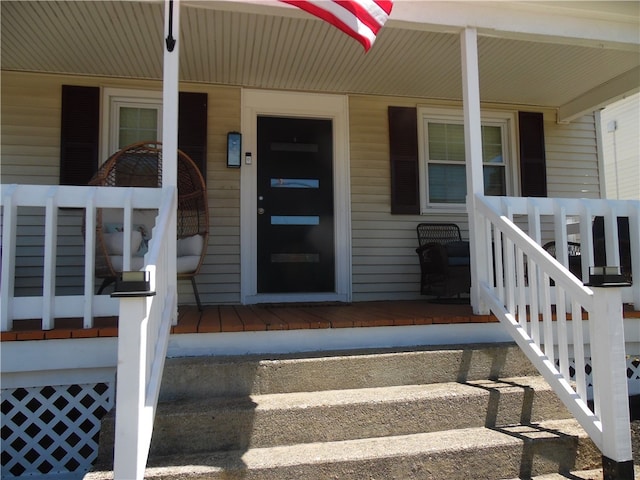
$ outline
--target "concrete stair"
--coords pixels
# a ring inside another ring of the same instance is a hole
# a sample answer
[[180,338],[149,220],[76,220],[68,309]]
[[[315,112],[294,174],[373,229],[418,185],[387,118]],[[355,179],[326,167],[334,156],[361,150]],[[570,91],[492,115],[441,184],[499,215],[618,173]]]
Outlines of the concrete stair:
[[[600,453],[516,346],[507,345],[427,349],[342,352],[272,357],[186,358],[167,360],[145,479],[258,479],[262,480],[365,479],[496,479],[519,478],[600,467]],[[113,414],[103,420],[99,465],[86,479],[110,478],[113,440]]]

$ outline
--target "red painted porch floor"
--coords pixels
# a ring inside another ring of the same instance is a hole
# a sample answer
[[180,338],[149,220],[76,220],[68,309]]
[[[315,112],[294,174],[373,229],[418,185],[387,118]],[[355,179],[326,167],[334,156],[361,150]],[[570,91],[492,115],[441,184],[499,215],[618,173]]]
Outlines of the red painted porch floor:
[[[474,315],[469,304],[444,304],[421,301],[383,301],[379,302],[362,302],[350,304],[290,304],[245,306],[233,305],[205,306],[200,313],[195,306],[179,306],[178,324],[172,327],[173,334],[315,329],[444,324],[498,322],[494,315]],[[13,330],[1,333],[1,341],[16,341],[79,338],[113,337],[118,335],[117,317],[101,317],[94,319],[94,327],[87,329],[82,329],[82,319],[76,318],[55,319],[55,329],[42,331],[40,319],[14,321]],[[640,312],[625,308],[625,317],[640,318]]]

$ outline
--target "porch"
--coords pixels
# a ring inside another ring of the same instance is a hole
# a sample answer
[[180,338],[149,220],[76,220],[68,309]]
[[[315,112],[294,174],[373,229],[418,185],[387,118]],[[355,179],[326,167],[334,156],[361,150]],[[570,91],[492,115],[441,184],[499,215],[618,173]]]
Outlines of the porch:
[[[171,334],[182,334],[248,332],[380,327],[463,324],[468,323],[494,323],[498,321],[494,315],[474,315],[471,306],[463,300],[459,303],[432,303],[425,301],[394,301],[362,302],[347,304],[334,303],[316,304],[221,305],[207,305],[200,311],[192,305],[179,306],[177,324],[171,327]],[[83,318],[58,318],[54,320],[54,329],[43,331],[41,319],[15,320],[11,331],[1,332],[2,342],[13,341],[116,337],[118,333],[118,316],[113,316],[95,317],[92,328],[83,328]],[[630,318],[640,318],[640,312],[629,309]]]

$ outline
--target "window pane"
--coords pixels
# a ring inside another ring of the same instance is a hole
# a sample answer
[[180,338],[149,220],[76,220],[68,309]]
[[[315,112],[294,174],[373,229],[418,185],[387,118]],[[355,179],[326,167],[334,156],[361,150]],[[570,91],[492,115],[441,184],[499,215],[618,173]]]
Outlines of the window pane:
[[139,141],[138,138],[137,132],[132,130],[125,130],[121,129],[120,131],[118,148],[122,148],[126,146],[130,145]]
[[150,140],[156,140],[158,136],[158,110],[154,108],[126,107],[123,106],[119,108],[119,124],[118,147],[119,149],[136,142]]
[[453,161],[460,161],[464,162],[465,156],[464,133],[464,125],[436,123],[428,122],[429,156],[430,160]]
[[484,182],[485,195],[494,196],[506,196],[506,191],[505,168],[501,166],[485,166],[483,170]]
[[319,216],[306,216],[284,215],[278,216],[271,216],[271,225],[319,225]]
[[122,107],[120,109],[120,120],[119,124],[121,128],[133,128],[137,126],[138,122],[138,109],[134,108]]
[[503,163],[502,146],[502,141],[501,128],[498,126],[482,126],[483,163]]
[[308,188],[315,189],[319,188],[319,179],[298,179],[276,178],[270,178],[270,186],[273,188]]
[[154,109],[140,109],[140,123],[139,125],[141,129],[155,130],[157,126],[157,116],[158,112]]
[[444,203],[448,204],[457,203],[464,203],[466,194],[466,174],[464,165],[454,165],[430,164],[428,168],[429,190],[429,203]]

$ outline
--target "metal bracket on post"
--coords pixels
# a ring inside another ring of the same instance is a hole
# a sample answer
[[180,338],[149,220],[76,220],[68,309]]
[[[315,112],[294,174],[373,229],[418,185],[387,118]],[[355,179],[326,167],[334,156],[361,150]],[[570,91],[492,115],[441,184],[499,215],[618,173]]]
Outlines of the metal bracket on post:
[[176,40],[173,36],[173,0],[169,0],[168,25],[168,35],[166,39],[166,46],[168,51],[171,52],[174,50],[176,44]]

